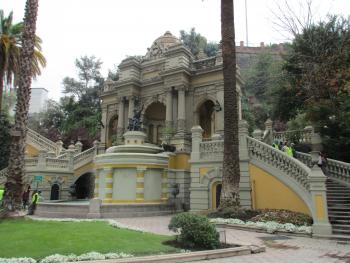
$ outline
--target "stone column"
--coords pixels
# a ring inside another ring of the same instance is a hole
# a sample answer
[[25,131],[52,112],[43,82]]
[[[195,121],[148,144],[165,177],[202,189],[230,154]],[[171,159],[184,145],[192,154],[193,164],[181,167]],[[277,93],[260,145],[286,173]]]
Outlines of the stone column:
[[162,189],[161,190],[161,200],[164,201],[168,200],[168,170],[166,169],[164,169],[162,176],[162,180],[161,185]]
[[144,200],[144,177],[146,169],[146,167],[137,167],[137,171],[136,186],[136,201],[139,202],[143,202]]
[[98,198],[99,196],[99,189],[100,185],[99,178],[100,180],[99,175],[99,170],[96,170],[95,180],[94,193],[94,198]]
[[200,144],[202,141],[202,137],[203,129],[199,126],[195,126],[191,129],[192,135],[192,146],[191,157],[191,161],[198,160],[200,159]]
[[124,103],[125,103],[123,98],[121,98],[119,102],[118,118],[117,135],[117,144],[122,144],[123,139],[124,127]]
[[329,222],[328,215],[328,210],[326,192],[326,183],[325,185],[326,178],[321,169],[321,168],[315,165],[311,168],[311,172],[308,177],[308,180],[310,184],[310,194],[311,192],[313,211],[312,210],[313,217],[313,221],[314,221],[312,226],[313,230],[313,236],[324,235],[332,235],[332,228]]
[[38,161],[38,162],[37,166],[42,169],[44,169],[46,166],[46,159],[48,156],[48,152],[45,150],[39,150]]
[[128,115],[128,119],[132,119],[134,116],[135,97],[134,96],[130,96],[129,99]]
[[111,168],[104,168],[103,171],[105,175],[105,183],[104,200],[106,202],[111,202],[113,197],[113,169]]
[[168,131],[166,132],[170,133],[170,131],[173,125],[173,99],[172,90],[170,87],[167,91],[166,98],[166,120],[165,124]]
[[239,186],[240,192],[240,198],[242,207],[249,208],[251,208],[252,205],[251,186],[249,170],[249,160],[247,140],[248,132],[248,123],[244,120],[240,120],[239,123],[239,148],[240,170],[240,182]]
[[273,123],[271,119],[269,117],[265,122],[265,129],[268,133],[268,136],[266,141],[264,142],[267,143],[270,145],[272,145],[274,137],[273,139]]
[[178,115],[177,130],[177,134],[180,135],[184,135],[185,131],[185,119],[186,121],[185,114],[186,111],[185,106],[185,86],[182,86],[178,88]]
[[101,133],[100,138],[101,144],[102,142],[104,146],[105,145],[107,144],[106,138],[106,134],[108,129],[107,118],[107,108],[106,106],[102,106],[102,113],[101,120],[103,124],[103,126],[101,128]]

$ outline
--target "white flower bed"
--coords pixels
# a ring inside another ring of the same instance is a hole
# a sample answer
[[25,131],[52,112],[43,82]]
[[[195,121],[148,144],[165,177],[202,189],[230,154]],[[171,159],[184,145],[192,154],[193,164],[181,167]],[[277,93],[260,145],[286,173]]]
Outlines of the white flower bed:
[[94,260],[113,259],[124,258],[133,257],[133,255],[124,253],[111,253],[103,254],[96,252],[88,252],[90,253],[83,254],[79,256],[72,254],[66,256],[66,255],[55,254],[47,257],[39,261],[34,260],[36,259],[30,258],[0,258],[0,263],[51,263],[72,262],[83,261]]
[[230,219],[218,218],[214,218],[209,220],[213,223],[224,224],[240,225],[243,226],[248,226],[255,227],[266,230],[269,233],[273,233],[277,231],[283,231],[295,233],[302,233],[311,234],[313,229],[309,226],[297,226],[291,223],[281,224],[274,221],[262,222],[253,222],[249,221],[245,222],[239,219]]

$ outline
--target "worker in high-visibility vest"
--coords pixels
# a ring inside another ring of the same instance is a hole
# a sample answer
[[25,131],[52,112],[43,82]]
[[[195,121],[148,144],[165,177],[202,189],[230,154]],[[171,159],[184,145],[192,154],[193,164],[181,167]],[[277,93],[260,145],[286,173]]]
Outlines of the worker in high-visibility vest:
[[280,149],[279,146],[278,142],[276,140],[272,145],[272,147],[278,150]]
[[28,214],[30,215],[34,215],[34,213],[36,209],[37,204],[39,200],[39,197],[40,191],[35,190],[32,196],[32,201],[30,207],[29,205]]
[[4,194],[4,189],[0,189],[0,206],[2,206],[2,202]]

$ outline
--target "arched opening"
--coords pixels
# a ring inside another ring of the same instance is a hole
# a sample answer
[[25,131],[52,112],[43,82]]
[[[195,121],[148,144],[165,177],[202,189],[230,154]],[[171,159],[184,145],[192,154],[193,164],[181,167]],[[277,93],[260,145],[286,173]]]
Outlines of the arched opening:
[[222,183],[221,182],[217,182],[212,185],[212,209],[216,209],[218,208],[220,204],[220,200],[222,187]]
[[76,198],[79,199],[88,199],[93,198],[94,188],[94,175],[91,173],[85,173],[78,178],[75,183],[75,188]]
[[51,187],[50,201],[51,200],[59,200],[59,188],[60,188],[58,184],[53,184]]
[[202,127],[203,131],[203,138],[211,138],[211,137],[215,132],[215,114],[214,105],[213,101],[209,100],[207,100],[201,104],[198,110],[199,120],[199,125]]
[[118,117],[119,116],[115,115],[110,120],[108,124],[108,132],[107,147],[113,146],[112,145],[113,143],[116,139],[117,133],[117,129]]
[[144,124],[147,128],[147,133],[149,140],[150,143],[159,144],[161,144],[162,133],[162,129],[165,125],[165,122],[166,108],[164,104],[160,102],[155,102],[148,106],[148,107],[145,112],[144,119]]

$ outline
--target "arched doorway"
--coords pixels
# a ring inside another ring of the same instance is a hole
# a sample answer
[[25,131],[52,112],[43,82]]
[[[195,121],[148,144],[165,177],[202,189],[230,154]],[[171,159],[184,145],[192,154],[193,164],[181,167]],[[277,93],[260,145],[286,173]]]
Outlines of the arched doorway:
[[144,125],[146,129],[148,140],[151,143],[157,144],[161,144],[162,132],[163,129],[165,125],[165,122],[166,108],[164,104],[160,102],[154,102],[148,106],[145,112],[144,117]]
[[94,189],[94,175],[91,173],[86,173],[82,175],[76,180],[75,185],[76,198],[79,199],[88,199],[93,197]]
[[216,209],[218,208],[220,204],[220,200],[222,187],[222,183],[220,182],[214,182],[212,186],[212,209]]
[[53,184],[51,187],[50,201],[51,200],[59,200],[59,190],[60,188],[58,184]]
[[203,138],[211,138],[211,137],[215,132],[215,117],[214,102],[210,100],[207,100],[201,104],[198,109],[199,121],[199,125],[202,127],[203,131]]
[[115,141],[117,134],[117,129],[118,117],[119,116],[115,115],[110,120],[108,124],[108,132],[107,147],[109,147],[113,145],[111,144]]

